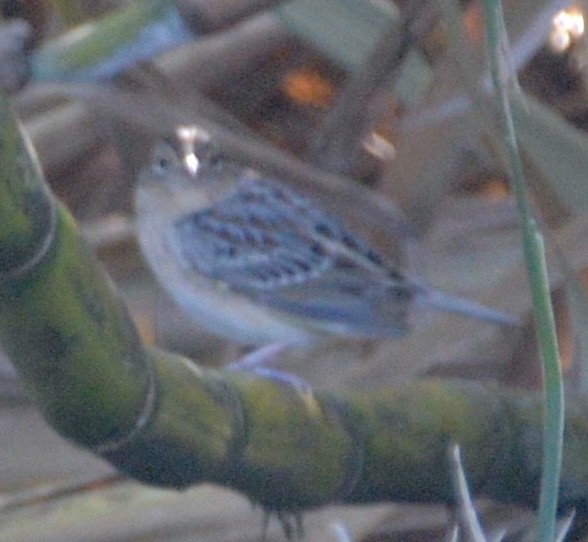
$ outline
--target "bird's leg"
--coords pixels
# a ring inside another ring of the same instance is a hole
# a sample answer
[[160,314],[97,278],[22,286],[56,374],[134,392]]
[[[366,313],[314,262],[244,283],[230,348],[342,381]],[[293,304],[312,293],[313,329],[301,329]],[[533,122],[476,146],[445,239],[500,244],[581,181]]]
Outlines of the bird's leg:
[[279,356],[285,352],[290,345],[286,343],[273,343],[256,349],[255,349],[238,360],[227,365],[226,369],[230,371],[236,371],[249,372],[264,378],[288,384],[302,391],[307,391],[310,387],[302,378],[292,374],[272,368],[271,365],[275,363],[279,360]]

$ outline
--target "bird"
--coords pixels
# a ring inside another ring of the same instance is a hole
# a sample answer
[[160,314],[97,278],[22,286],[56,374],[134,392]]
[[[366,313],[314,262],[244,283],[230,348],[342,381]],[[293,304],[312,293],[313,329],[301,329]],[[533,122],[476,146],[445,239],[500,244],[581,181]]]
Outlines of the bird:
[[499,325],[512,326],[516,321],[512,316],[463,298],[444,293],[401,271],[358,235],[348,229],[341,219],[327,212],[309,195],[280,180],[225,155],[207,131],[195,125],[182,125],[155,146],[149,164],[139,173],[135,191],[135,208],[139,244],[146,260],[159,281],[185,313],[205,329],[234,341],[252,346],[276,343],[307,345],[333,337],[400,338],[410,332],[413,312],[433,308],[483,320]]

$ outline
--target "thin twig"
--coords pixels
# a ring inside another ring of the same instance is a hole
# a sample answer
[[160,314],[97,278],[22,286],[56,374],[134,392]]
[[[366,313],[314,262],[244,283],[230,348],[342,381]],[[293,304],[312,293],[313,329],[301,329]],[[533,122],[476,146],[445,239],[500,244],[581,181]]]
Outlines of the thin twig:
[[0,513],[4,513],[36,504],[42,502],[51,501],[100,488],[116,485],[125,480],[125,476],[118,473],[114,472],[94,480],[76,481],[64,484],[53,484],[40,486],[11,495],[9,495],[0,499]]
[[191,29],[198,33],[208,33],[221,30],[246,18],[282,4],[286,0],[240,0],[238,3],[233,0],[216,0],[212,2],[209,0],[176,0],[175,4],[186,23]]
[[361,139],[369,129],[373,116],[366,105],[371,102],[384,83],[388,82],[392,73],[397,70],[406,54],[417,38],[417,33],[422,33],[423,29],[415,29],[415,23],[423,12],[426,0],[411,3],[399,19],[395,19],[378,41],[374,49],[365,60],[362,68],[351,77],[317,134],[309,152],[309,161],[322,169],[335,173],[348,173],[352,171]]

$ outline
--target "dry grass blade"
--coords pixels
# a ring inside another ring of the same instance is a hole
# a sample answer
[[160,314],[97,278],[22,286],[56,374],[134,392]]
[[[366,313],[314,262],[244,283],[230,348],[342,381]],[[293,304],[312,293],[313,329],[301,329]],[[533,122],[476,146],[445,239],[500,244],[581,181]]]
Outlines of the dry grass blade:
[[470,493],[466,477],[461,458],[461,452],[458,445],[452,444],[449,450],[449,456],[452,473],[454,491],[456,502],[456,512],[458,517],[460,528],[466,542],[488,542],[478,518]]

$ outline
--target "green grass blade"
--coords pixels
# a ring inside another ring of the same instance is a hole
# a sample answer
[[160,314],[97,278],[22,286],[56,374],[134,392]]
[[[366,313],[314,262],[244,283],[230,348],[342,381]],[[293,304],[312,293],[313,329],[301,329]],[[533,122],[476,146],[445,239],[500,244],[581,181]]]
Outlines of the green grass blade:
[[500,0],[485,0],[483,4],[491,72],[499,109],[514,193],[516,197],[521,224],[525,260],[534,308],[535,320],[543,371],[544,403],[543,459],[539,511],[539,541],[550,542],[555,538],[556,516],[561,469],[564,425],[563,420],[564,401],[561,369],[559,364],[557,340],[546,267],[543,238],[531,216],[526,198],[525,184],[522,165],[518,149],[509,93],[513,90],[518,91],[515,75],[508,64],[508,44]]

